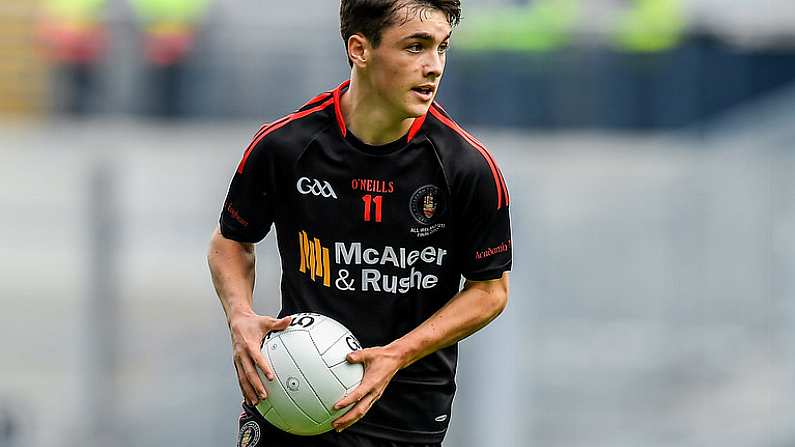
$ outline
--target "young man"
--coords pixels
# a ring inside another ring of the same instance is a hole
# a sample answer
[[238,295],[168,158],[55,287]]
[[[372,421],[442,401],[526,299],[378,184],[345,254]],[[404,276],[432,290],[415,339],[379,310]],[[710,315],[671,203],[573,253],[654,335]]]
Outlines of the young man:
[[[341,29],[351,69],[351,79],[332,91],[321,94],[295,113],[260,128],[236,169],[208,255],[215,287],[225,310],[230,329],[239,384],[245,398],[237,445],[284,447],[309,446],[439,446],[448,427],[455,386],[457,342],[488,324],[506,307],[511,253],[509,198],[504,179],[489,152],[433,102],[441,80],[452,29],[460,19],[460,0],[341,0]],[[268,424],[252,406],[268,395],[255,370],[260,367],[269,381],[275,377],[260,352],[261,339],[270,331],[286,329],[292,313],[315,312],[330,316],[348,327],[366,347],[349,355],[348,361],[364,364],[365,374],[361,384],[337,404],[339,408],[354,403],[353,409],[334,423],[337,430],[309,439],[290,435]],[[255,244],[265,236],[273,223],[276,229],[283,270],[280,319],[256,315],[252,310]]]

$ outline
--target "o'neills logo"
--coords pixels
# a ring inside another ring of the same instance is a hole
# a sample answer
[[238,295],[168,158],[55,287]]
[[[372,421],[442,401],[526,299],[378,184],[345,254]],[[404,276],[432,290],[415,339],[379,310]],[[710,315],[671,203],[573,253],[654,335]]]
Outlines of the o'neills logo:
[[300,262],[299,272],[303,273],[308,273],[312,281],[318,281],[322,280],[322,284],[327,287],[330,287],[331,274],[329,249],[322,246],[321,241],[317,238],[310,239],[305,231],[299,231]]
[[360,191],[382,193],[393,193],[395,189],[395,182],[391,181],[374,179],[353,179],[351,182],[351,188],[355,191]]
[[484,250],[478,251],[475,252],[475,259],[478,260],[492,256],[496,254],[507,252],[510,248],[511,244],[511,240],[509,240],[495,247],[488,248]]

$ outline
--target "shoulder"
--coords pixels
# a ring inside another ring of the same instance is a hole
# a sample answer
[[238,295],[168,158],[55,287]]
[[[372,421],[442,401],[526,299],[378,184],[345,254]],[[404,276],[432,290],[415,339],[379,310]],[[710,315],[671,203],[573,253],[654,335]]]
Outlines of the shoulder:
[[333,118],[333,101],[331,92],[324,92],[309,101],[296,111],[271,122],[263,124],[255,134],[246,149],[238,167],[237,172],[242,174],[246,167],[251,161],[286,157],[297,156],[316,134],[326,128]]
[[454,191],[477,186],[483,193],[492,197],[498,209],[508,205],[509,201],[507,186],[500,168],[492,153],[480,141],[461,126],[437,103],[433,103],[426,118],[427,134],[439,154],[440,159]]
[[497,169],[496,161],[488,149],[475,137],[460,125],[443,109],[435,102],[431,107],[426,118],[427,133],[447,168],[458,172],[471,174],[480,173],[492,173],[492,168]]

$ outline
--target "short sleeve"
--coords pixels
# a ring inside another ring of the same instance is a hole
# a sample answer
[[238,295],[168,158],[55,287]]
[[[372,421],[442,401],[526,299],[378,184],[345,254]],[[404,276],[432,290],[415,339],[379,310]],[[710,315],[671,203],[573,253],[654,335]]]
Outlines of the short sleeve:
[[462,224],[458,233],[462,249],[460,262],[462,275],[468,280],[481,281],[499,279],[503,273],[510,270],[512,265],[512,250],[511,229],[508,192],[502,174],[492,159],[488,163],[466,176],[464,183],[460,188],[456,202],[458,218]]
[[263,239],[268,233],[273,222],[273,207],[271,190],[269,186],[272,173],[267,155],[268,151],[265,143],[260,142],[247,150],[237,168],[232,179],[220,218],[220,230],[224,237],[240,242],[255,243]]

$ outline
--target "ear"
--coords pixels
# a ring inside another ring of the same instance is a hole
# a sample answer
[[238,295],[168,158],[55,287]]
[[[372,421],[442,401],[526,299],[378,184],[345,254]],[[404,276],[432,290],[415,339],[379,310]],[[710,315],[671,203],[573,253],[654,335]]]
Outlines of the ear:
[[354,66],[361,68],[365,68],[367,64],[370,53],[370,45],[368,40],[360,34],[354,34],[349,38],[347,47],[348,51],[348,56]]

